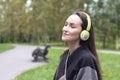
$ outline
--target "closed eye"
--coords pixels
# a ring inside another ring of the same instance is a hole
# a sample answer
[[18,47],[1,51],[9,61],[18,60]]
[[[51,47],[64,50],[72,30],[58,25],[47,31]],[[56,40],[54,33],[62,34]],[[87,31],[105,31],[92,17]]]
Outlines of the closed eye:
[[76,26],[72,25],[73,26],[69,26],[72,28],[76,28]]
[[76,28],[75,24],[73,23],[68,24],[68,22],[65,22],[64,26],[68,26],[69,24],[69,27],[74,28]]

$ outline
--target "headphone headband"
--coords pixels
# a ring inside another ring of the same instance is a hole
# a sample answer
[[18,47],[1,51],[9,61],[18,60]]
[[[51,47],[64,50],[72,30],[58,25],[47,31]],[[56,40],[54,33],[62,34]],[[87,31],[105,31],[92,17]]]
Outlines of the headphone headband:
[[89,15],[87,13],[83,12],[82,13],[86,15],[88,23],[87,26],[86,30],[89,31],[90,31],[91,25],[91,19]]

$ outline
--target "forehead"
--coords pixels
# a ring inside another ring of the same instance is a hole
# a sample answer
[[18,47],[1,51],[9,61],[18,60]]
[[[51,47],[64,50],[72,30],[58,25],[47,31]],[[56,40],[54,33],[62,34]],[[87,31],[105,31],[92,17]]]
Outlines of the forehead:
[[66,22],[70,23],[68,22],[76,24],[81,24],[82,22],[81,18],[77,15],[75,14],[73,14],[69,16],[66,21]]

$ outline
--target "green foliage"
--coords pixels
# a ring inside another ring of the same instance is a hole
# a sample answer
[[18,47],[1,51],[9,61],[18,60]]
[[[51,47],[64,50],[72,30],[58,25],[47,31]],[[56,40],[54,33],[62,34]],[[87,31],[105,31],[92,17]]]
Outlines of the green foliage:
[[[81,0],[75,0],[74,2],[70,0],[64,1],[66,0],[58,0],[60,1],[52,0],[31,0],[31,4],[27,5],[26,6],[26,2],[29,0],[21,0],[23,1],[17,0],[7,0],[3,1],[0,1],[1,8],[0,9],[1,10],[0,13],[1,14],[0,19],[1,24],[0,25],[0,42],[37,42],[42,41],[46,42],[51,41],[60,41],[61,37],[60,39],[61,33],[61,29],[64,23],[63,23],[66,18],[66,16],[72,12],[73,10],[78,9],[83,9],[83,3],[85,3]],[[7,30],[7,34],[6,32]]]
[[0,53],[2,53],[3,52],[14,48],[15,47],[9,44],[0,44]]
[[31,0],[31,2],[28,6],[26,2],[30,0],[1,0],[0,3],[0,41],[1,43],[8,42],[15,42],[36,43],[42,42],[46,43],[53,42],[60,42],[61,40],[62,28],[67,17],[74,11],[78,10],[82,10],[86,12],[90,13],[91,16],[93,20],[93,24],[95,29],[95,33],[96,39],[98,42],[102,42],[103,48],[110,47],[106,44],[110,43],[114,44],[114,48],[115,48],[115,44],[118,44],[119,42],[116,43],[117,39],[118,41],[120,34],[120,26],[119,28],[120,22],[120,8],[119,10],[120,1],[106,0],[58,0]]
[[[49,63],[39,67],[26,71],[16,77],[14,80],[53,80],[53,78],[54,74],[59,62],[59,58],[61,54],[62,52],[63,54],[63,50],[60,50],[50,49],[50,51],[48,55],[49,60],[50,59]],[[102,68],[103,74],[103,80],[119,80],[120,78],[120,74],[119,76],[120,67],[119,69],[120,65],[119,63],[120,59],[120,55],[110,54],[99,54],[99,56]]]
[[[117,43],[118,44],[119,42],[116,43],[116,40],[117,42],[119,38],[118,36],[120,36],[119,27],[120,29],[119,24],[119,20],[118,20],[120,17],[120,10],[118,9],[118,5],[120,5],[120,1],[106,0],[98,0],[98,1],[91,4],[92,8],[93,8],[91,12],[93,15],[92,14],[95,28],[96,38],[97,41],[102,42],[103,46],[103,48],[107,48],[105,47],[109,48],[112,44],[112,48],[114,43],[114,49]],[[118,38],[117,40],[116,35]]]

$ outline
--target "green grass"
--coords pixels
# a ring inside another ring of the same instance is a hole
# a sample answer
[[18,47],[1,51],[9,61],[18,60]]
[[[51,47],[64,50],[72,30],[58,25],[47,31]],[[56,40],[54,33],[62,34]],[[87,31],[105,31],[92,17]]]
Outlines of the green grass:
[[100,57],[101,64],[103,73],[103,80],[119,80],[120,78],[120,73],[119,75],[120,67],[120,55],[110,54],[101,54]]
[[0,53],[2,53],[3,52],[14,48],[15,47],[10,44],[0,44]]
[[[50,59],[49,63],[44,65],[40,67],[38,67],[34,69],[32,69],[22,73],[23,74],[18,75],[14,80],[53,80],[53,77],[57,66],[59,62],[59,57],[61,54],[62,52],[63,54],[63,50],[61,50],[49,49],[49,53],[47,57]],[[119,72],[120,70],[120,63],[119,65],[120,59],[120,55],[108,54],[99,54],[101,64],[103,73],[103,80],[119,80],[120,78]]]

